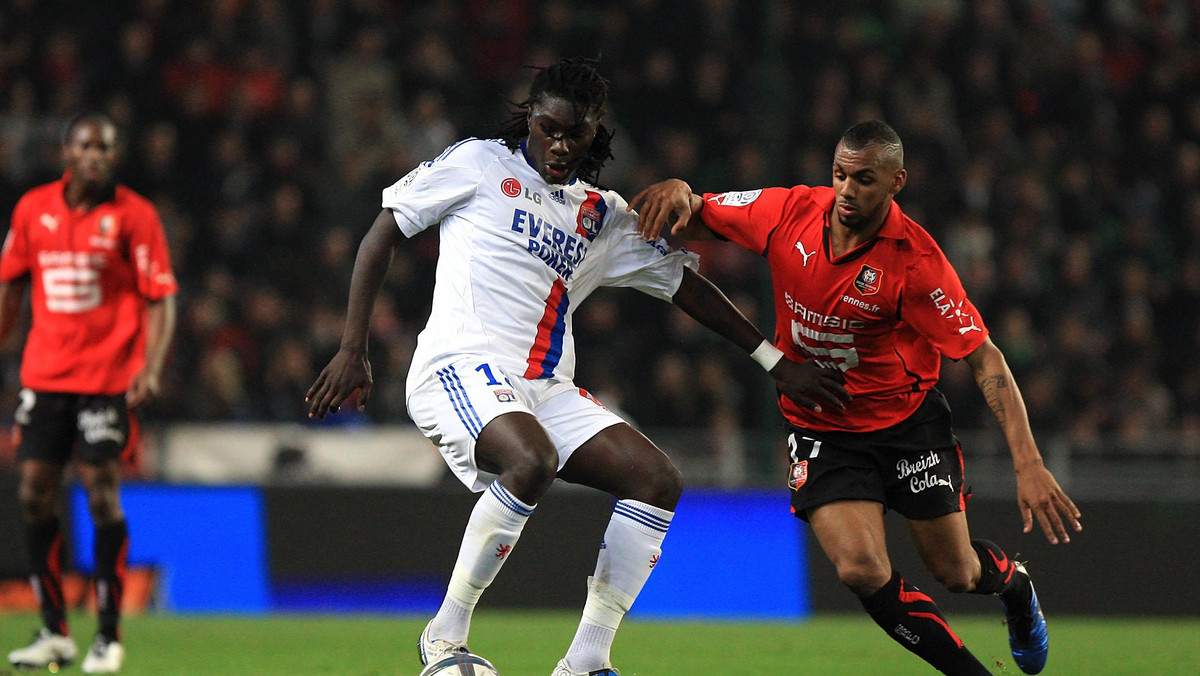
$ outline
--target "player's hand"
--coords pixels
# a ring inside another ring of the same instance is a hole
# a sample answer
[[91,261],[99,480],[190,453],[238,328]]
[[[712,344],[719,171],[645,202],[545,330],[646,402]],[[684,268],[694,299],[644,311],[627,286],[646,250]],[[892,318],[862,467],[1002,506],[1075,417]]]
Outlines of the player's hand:
[[310,406],[308,417],[324,419],[328,412],[337,413],[344,401],[358,390],[357,407],[359,411],[364,410],[371,393],[373,382],[370,364],[365,353],[356,353],[340,349],[327,366],[323,369],[306,395],[305,400]]
[[161,383],[158,374],[143,371],[134,377],[126,393],[127,408],[134,409],[156,398],[161,390]]
[[1035,518],[1050,544],[1070,543],[1068,527],[1076,532],[1082,532],[1082,526],[1080,522],[1081,513],[1061,488],[1051,472],[1040,463],[1017,471],[1018,500],[1023,522],[1023,532],[1028,533],[1032,532]]
[[818,412],[823,411],[823,405],[832,405],[841,411],[852,398],[844,386],[844,374],[839,370],[821,367],[812,361],[796,362],[785,357],[769,372],[775,379],[779,390],[788,398],[797,403]]
[[664,227],[669,226],[672,233],[676,234],[686,226],[693,215],[692,202],[693,191],[686,182],[678,179],[669,179],[647,187],[632,198],[627,207],[628,211],[638,210],[638,232],[645,240],[650,241],[658,239]]

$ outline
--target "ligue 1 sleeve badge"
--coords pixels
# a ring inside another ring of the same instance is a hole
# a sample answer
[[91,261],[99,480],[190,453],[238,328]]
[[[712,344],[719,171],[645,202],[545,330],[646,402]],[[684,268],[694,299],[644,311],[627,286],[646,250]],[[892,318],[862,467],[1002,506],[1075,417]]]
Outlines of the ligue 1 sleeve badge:
[[794,491],[799,489],[807,481],[808,473],[808,463],[806,459],[792,464],[790,470],[788,484],[789,488]]

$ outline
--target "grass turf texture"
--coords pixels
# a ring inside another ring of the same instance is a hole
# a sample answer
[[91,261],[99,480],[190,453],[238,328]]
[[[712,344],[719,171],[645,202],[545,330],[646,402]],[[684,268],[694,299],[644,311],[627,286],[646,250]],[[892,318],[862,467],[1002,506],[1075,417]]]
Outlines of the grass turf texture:
[[[426,619],[371,616],[277,616],[253,617],[148,615],[126,619],[124,630],[127,655],[124,676],[289,674],[294,675],[416,675],[420,670],[414,645]],[[677,676],[702,673],[729,676],[773,674],[837,676],[926,675],[936,673],[883,635],[865,615],[822,615],[802,623],[741,623],[624,621],[613,649],[613,660],[624,676]],[[1200,674],[1200,618],[1172,619],[1091,618],[1050,617],[1051,651],[1045,674],[1102,676]],[[470,641],[473,649],[496,664],[502,676],[547,676],[570,643],[577,620],[575,612],[477,612]],[[1008,653],[1006,631],[998,616],[962,616],[951,619],[958,634],[994,674],[1021,674]],[[33,614],[0,614],[0,653],[27,643],[39,622]],[[90,642],[95,619],[85,616],[72,617],[73,633],[82,653]],[[19,674],[4,662],[0,666],[0,676]],[[77,664],[60,673],[80,673]]]

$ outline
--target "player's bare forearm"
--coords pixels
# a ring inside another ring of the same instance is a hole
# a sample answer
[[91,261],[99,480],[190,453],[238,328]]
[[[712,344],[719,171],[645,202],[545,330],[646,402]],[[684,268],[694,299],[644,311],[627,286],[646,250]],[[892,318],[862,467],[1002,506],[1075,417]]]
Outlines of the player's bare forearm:
[[1003,429],[1013,460],[1017,482],[1018,502],[1022,517],[1024,533],[1031,532],[1035,522],[1039,525],[1050,544],[1070,541],[1069,530],[1081,531],[1080,512],[1062,489],[1053,475],[1045,466],[1032,434],[1025,405],[1002,352],[988,339],[966,358],[987,403]]
[[0,283],[0,346],[6,341],[14,326],[22,303],[29,285],[29,276],[24,276],[11,281]]
[[162,373],[169,350],[174,337],[177,321],[177,303],[175,295],[166,297],[148,302],[147,309],[146,360],[146,370],[156,375]]
[[698,322],[734,343],[748,353],[753,351],[763,340],[763,336],[725,295],[722,291],[701,275],[685,267],[682,281],[672,300],[674,304]]
[[394,252],[404,238],[390,210],[382,209],[360,244],[353,269],[349,294],[345,327],[341,344],[341,348],[365,355],[367,350],[369,322],[375,301],[390,267]]
[[363,410],[370,396],[373,384],[370,364],[367,356],[370,315],[390,266],[395,251],[404,238],[390,209],[382,209],[360,244],[352,273],[345,326],[339,350],[319,375],[306,394],[305,401],[310,404],[309,417],[324,418],[328,412],[338,412],[342,403],[357,391],[359,410]]
[[126,400],[129,408],[136,408],[157,397],[161,389],[161,376],[175,331],[177,309],[175,295],[148,301],[146,311],[146,356],[143,368],[133,379],[126,394]]
[[1013,460],[1018,469],[1027,464],[1041,464],[1042,460],[1034,441],[1023,398],[1001,351],[988,339],[965,359],[973,370],[974,377],[990,409],[1002,428],[1013,456]]
[[[739,346],[748,353],[754,353],[764,341],[763,336],[717,287],[705,278],[689,269],[685,269],[683,279],[673,299],[674,303],[698,322]],[[851,397],[844,387],[844,378],[840,372],[821,368],[812,362],[795,362],[782,357],[769,371],[781,392],[791,400],[820,412],[822,403],[831,404],[842,410]]]

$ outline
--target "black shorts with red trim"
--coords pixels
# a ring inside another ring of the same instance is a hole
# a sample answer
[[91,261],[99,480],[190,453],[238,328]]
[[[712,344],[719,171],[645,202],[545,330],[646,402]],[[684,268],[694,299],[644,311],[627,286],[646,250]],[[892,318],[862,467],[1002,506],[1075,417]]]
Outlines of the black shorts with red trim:
[[78,460],[91,464],[99,464],[121,457],[129,444],[131,419],[124,394],[114,395],[94,395],[37,391],[26,388],[20,391],[20,401],[15,416],[20,437],[17,450],[18,460],[38,460],[65,465],[74,452]]
[[881,503],[885,510],[893,509],[909,519],[929,519],[964,510],[966,500],[963,494],[964,472],[961,449],[953,432],[951,412],[943,394],[932,389],[915,412],[907,419],[892,427],[870,432],[816,432],[789,425],[788,443],[792,461],[787,482],[792,491],[792,509],[798,517],[807,520],[807,511],[830,502],[845,500],[867,500]]

